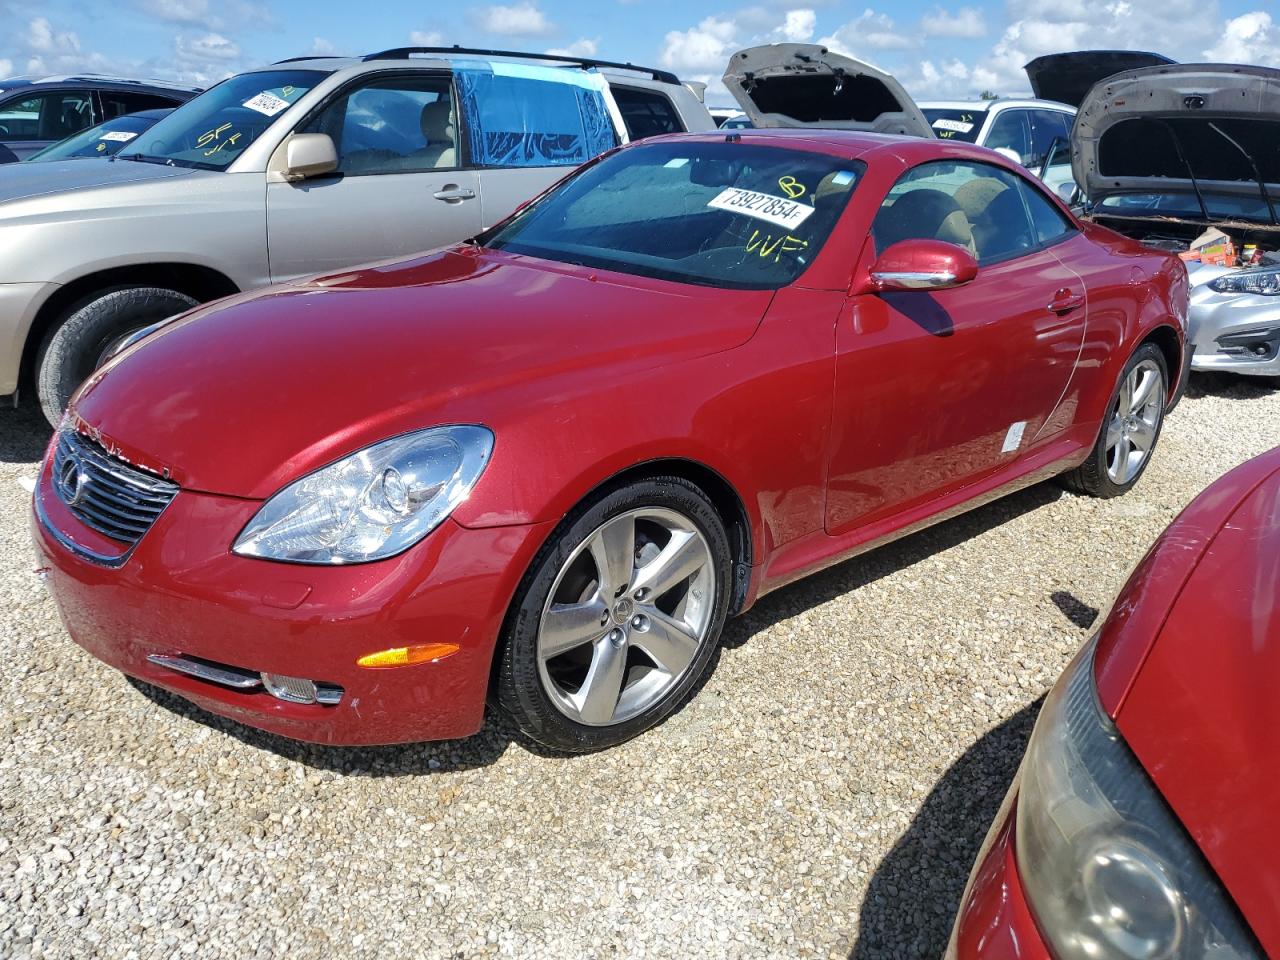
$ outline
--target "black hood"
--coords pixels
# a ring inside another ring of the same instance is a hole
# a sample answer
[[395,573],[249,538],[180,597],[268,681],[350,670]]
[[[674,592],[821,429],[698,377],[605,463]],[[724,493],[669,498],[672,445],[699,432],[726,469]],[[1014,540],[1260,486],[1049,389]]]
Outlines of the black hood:
[[1091,88],[1099,82],[1120,72],[1145,67],[1171,64],[1176,62],[1159,54],[1146,52],[1111,50],[1097,50],[1060,53],[1041,56],[1026,64],[1025,69],[1036,98],[1056,101],[1079,107]]

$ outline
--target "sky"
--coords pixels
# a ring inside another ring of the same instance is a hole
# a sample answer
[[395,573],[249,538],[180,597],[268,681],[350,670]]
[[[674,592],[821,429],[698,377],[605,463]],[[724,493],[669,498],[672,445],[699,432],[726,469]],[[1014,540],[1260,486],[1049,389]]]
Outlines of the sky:
[[1008,96],[1027,92],[1022,65],[1039,54],[1075,49],[1122,48],[1152,50],[1183,61],[1245,62],[1280,66],[1280,14],[1272,0],[991,0],[942,5],[930,0],[893,0],[872,5],[848,0],[746,0],[743,5],[717,0],[509,0],[454,3],[377,0],[363,4],[259,0],[0,0],[0,75],[91,72],[186,81],[206,85],[249,67],[304,54],[360,54],[402,45],[459,45],[570,53],[668,68],[684,79],[709,83],[708,104],[732,103],[718,80],[731,52],[751,44],[784,41],[819,42],[894,72],[915,97],[971,97],[985,90]]

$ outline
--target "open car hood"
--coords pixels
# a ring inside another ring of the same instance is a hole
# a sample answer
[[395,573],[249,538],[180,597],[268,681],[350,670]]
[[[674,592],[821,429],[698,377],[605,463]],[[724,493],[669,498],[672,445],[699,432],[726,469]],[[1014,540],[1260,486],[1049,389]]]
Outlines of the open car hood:
[[756,127],[827,128],[859,130],[933,138],[933,131],[912,98],[892,75],[866,63],[831,52],[826,47],[812,44],[784,43],[747,48],[732,55],[722,81]]
[[1094,85],[1082,103],[1072,134],[1074,177],[1095,205],[1110,196],[1126,194],[1185,194],[1197,205],[1196,188],[1220,211],[1234,203],[1240,210],[1209,217],[1214,219],[1272,220],[1259,181],[1265,182],[1275,207],[1280,211],[1280,156],[1273,147],[1280,135],[1280,70],[1256,66],[1221,64],[1174,64],[1125,71]]
[[1145,52],[1112,50],[1098,50],[1048,54],[1032,60],[1024,67],[1035,98],[1062,102],[1078,108],[1094,85],[1118,73],[1150,66],[1167,65],[1176,62],[1159,54]]

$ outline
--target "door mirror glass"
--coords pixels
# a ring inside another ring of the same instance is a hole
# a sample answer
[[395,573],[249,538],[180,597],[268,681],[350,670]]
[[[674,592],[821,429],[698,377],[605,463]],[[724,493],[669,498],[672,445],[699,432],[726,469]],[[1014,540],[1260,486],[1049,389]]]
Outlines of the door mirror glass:
[[921,239],[911,239],[893,244],[878,258],[871,272],[872,290],[877,291],[939,290],[959,286],[970,282],[977,276],[978,264],[972,254],[962,247],[944,241]]
[[293,181],[328,175],[338,168],[338,156],[333,140],[326,134],[294,134],[287,143],[285,170],[285,179]]

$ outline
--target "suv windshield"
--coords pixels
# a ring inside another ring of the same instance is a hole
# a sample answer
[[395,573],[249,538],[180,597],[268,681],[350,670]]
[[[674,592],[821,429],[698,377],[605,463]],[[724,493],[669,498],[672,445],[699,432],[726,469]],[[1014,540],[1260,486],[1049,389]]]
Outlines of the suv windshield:
[[275,121],[276,117],[295,102],[327,75],[323,71],[283,70],[246,73],[227,80],[188,102],[140,136],[117,155],[117,159],[151,161],[216,170],[225,169]]
[[105,122],[52,145],[27,158],[27,162],[45,162],[69,159],[77,159],[112,156],[140,134],[158,122],[156,117],[126,115]]
[[839,218],[865,167],[861,162],[793,149],[752,145],[680,141],[647,144],[623,150],[590,167],[479,240],[489,248],[656,278],[745,289],[773,289],[794,281],[815,258]]
[[985,120],[987,111],[981,108],[971,108],[959,109],[926,107],[921,110],[939,139],[954,139],[975,142]]

